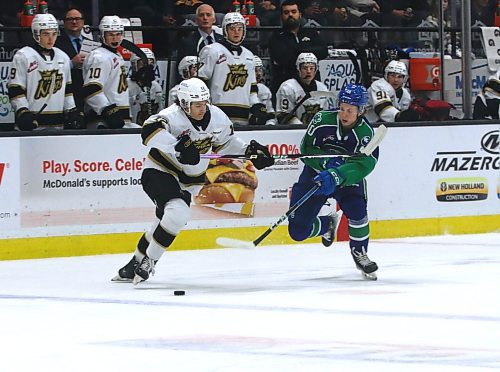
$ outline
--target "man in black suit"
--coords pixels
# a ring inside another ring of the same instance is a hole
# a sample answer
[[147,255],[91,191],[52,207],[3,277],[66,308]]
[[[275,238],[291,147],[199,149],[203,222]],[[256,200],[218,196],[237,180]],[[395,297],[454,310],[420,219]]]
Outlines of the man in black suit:
[[213,7],[207,4],[201,4],[196,10],[196,22],[198,26],[198,29],[190,33],[184,37],[179,45],[177,62],[179,62],[184,57],[188,55],[198,56],[201,49],[205,46],[216,42],[220,42],[224,40],[223,36],[215,32],[212,27],[216,21],[215,14]]
[[84,18],[82,12],[78,9],[74,8],[70,8],[66,13],[64,17],[64,30],[58,38],[55,45],[66,53],[69,57],[71,61],[71,71],[73,91],[76,107],[83,112],[84,100],[82,94],[83,79],[82,66],[85,59],[85,55],[79,52],[84,39],[87,39],[82,35],[82,31],[84,24]]

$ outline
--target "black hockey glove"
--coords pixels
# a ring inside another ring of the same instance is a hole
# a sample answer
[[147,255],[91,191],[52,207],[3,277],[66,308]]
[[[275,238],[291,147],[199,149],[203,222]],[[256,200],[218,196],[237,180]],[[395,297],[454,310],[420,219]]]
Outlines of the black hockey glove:
[[254,104],[250,109],[250,115],[249,124],[252,125],[265,125],[267,121],[268,120],[273,118],[275,116],[272,114],[267,112],[266,106],[264,104],[258,103],[259,104]]
[[102,112],[102,116],[104,120],[105,120],[108,127],[112,129],[117,129],[122,128],[125,124],[122,114],[116,104],[112,104],[104,108]]
[[420,114],[416,111],[412,109],[408,109],[403,111],[396,115],[395,120],[397,122],[411,122],[418,121],[422,118],[420,118]]
[[64,129],[86,129],[86,124],[84,120],[84,116],[82,112],[80,111],[75,107],[65,113],[65,120]]
[[253,164],[258,170],[274,165],[274,159],[271,155],[267,147],[260,144],[255,140],[251,140],[251,141],[247,148],[245,152],[245,156],[246,156],[251,160]]
[[144,87],[150,87],[152,86],[152,82],[155,80],[154,67],[153,65],[149,65],[142,67],[137,71],[135,75],[135,79],[139,84],[140,85]]
[[21,131],[30,131],[38,127],[38,123],[35,116],[28,108],[24,107],[23,107],[16,112],[15,117],[15,122]]
[[186,133],[185,135],[181,136],[178,143],[176,144],[175,149],[179,154],[177,157],[180,163],[185,164],[191,165],[195,165],[199,163],[200,159],[200,155],[198,150],[190,138]]

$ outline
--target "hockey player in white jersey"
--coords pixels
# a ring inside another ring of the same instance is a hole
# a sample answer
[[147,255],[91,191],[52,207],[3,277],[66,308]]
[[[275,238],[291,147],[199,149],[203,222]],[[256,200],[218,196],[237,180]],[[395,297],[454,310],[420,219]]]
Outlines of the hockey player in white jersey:
[[92,51],[85,60],[83,67],[84,83],[83,88],[85,100],[85,113],[88,117],[97,119],[100,128],[122,128],[126,122],[130,122],[129,97],[125,63],[117,49],[123,40],[124,28],[119,16],[105,16],[100,21],[99,28],[102,41],[102,46]]
[[[278,114],[278,123],[283,124],[302,124],[307,125],[315,114],[320,111],[328,108],[328,97],[309,97],[303,100],[311,91],[329,91],[325,84],[314,79],[318,68],[318,61],[316,57],[313,53],[302,53],[297,57],[296,64],[296,68],[298,73],[298,77],[289,79],[283,82],[279,88],[276,95],[276,110]],[[290,118],[290,114],[296,108],[295,112]]]
[[414,121],[419,120],[419,115],[409,108],[411,103],[411,95],[408,89],[404,87],[408,77],[408,72],[405,63],[393,60],[389,62],[384,71],[384,77],[373,82],[368,90],[369,98],[369,103],[366,117],[371,123],[379,121],[385,122],[408,121]]
[[235,135],[233,125],[227,116],[221,109],[209,103],[210,93],[204,82],[195,77],[181,82],[179,86],[177,103],[152,116],[144,124],[141,132],[143,144],[150,149],[146,159],[141,179],[143,189],[156,205],[156,219],[151,229],[141,236],[131,261],[119,270],[113,281],[132,281],[136,284],[147,279],[154,271],[155,264],[190,219],[190,207],[192,196],[197,194],[205,182],[205,175],[210,159],[200,158],[200,154],[209,154],[215,152],[222,154],[235,153],[256,157],[252,161],[256,169],[262,169],[274,165],[274,160],[266,147],[253,140],[248,144]]
[[263,75],[263,63],[260,57],[254,56],[255,71],[258,91],[257,95],[259,103],[251,107],[249,123],[251,125],[274,125],[278,123],[275,117],[275,112],[272,101],[272,94],[269,88],[261,82]]
[[154,78],[154,69],[156,66],[156,59],[154,53],[148,48],[140,48],[147,57],[150,69],[146,74],[144,69],[143,62],[139,56],[133,53],[130,59],[132,75],[128,80],[129,95],[130,111],[133,122],[142,126],[144,122],[149,116],[157,113],[165,107],[165,103],[163,91],[159,83]]
[[[181,59],[178,66],[178,70],[179,74],[183,80],[190,79],[188,78],[196,77],[198,69],[198,56],[186,56]],[[168,99],[168,106],[172,105],[177,99],[177,92],[179,87],[179,83],[170,89]]]
[[215,43],[205,46],[200,53],[200,67],[198,73],[198,77],[206,81],[211,91],[212,103],[222,109],[236,125],[248,125],[250,108],[258,102],[253,53],[241,45],[246,35],[246,29],[245,20],[239,12],[232,12],[225,15],[222,23],[222,27],[225,40],[220,43]]
[[76,109],[73,96],[69,56],[54,45],[59,33],[58,22],[52,14],[38,14],[34,18],[31,26],[33,37],[38,44],[33,47],[26,46],[17,51],[13,58],[10,79],[8,85],[10,102],[15,111],[15,121],[18,128],[24,131],[32,130],[38,127],[79,129],[84,128],[83,114]]

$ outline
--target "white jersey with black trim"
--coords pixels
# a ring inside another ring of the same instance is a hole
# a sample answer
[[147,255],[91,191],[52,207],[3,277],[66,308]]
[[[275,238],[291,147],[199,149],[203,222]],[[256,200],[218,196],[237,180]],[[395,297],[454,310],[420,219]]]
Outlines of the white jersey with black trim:
[[[157,81],[153,81],[150,88],[139,86],[136,81],[128,78],[129,97],[130,111],[132,122],[142,125],[148,117],[159,112],[165,107],[165,103],[163,91],[160,85]],[[148,100],[148,88],[149,90],[149,103]]]
[[211,159],[201,159],[197,165],[188,165],[180,163],[177,158],[175,147],[181,135],[188,134],[196,147],[201,154],[208,154],[216,152],[222,154],[234,153],[243,155],[248,144],[234,135],[233,124],[224,112],[216,106],[208,105],[210,112],[210,119],[205,129],[193,125],[179,105],[174,104],[147,119],[143,126],[141,135],[142,135],[143,144],[151,148],[145,163],[145,168],[152,168],[172,174],[179,182],[184,189],[196,195],[205,182],[205,173]]
[[169,106],[173,104],[174,104],[177,99],[177,92],[179,87],[179,83],[172,88],[170,90],[168,96],[168,103],[167,105]]
[[85,110],[87,113],[90,109],[100,115],[103,109],[112,104],[124,110],[129,110],[129,97],[125,63],[122,57],[118,52],[114,53],[108,49],[102,46],[92,51],[85,59],[83,66],[84,83],[83,87],[85,99]]
[[248,124],[249,112],[250,107],[258,102],[257,93],[257,84],[255,75],[254,60],[254,54],[245,47],[241,47],[241,55],[229,50],[223,45],[219,43],[215,43],[204,47],[201,51],[199,58],[201,65],[198,71],[198,77],[206,81],[211,93],[211,99],[212,103],[222,109],[230,118],[235,123],[243,125]]
[[266,111],[269,113],[274,113],[275,111],[272,102],[272,94],[270,90],[267,86],[262,83],[258,83],[257,85],[258,89],[258,97],[259,103],[264,104],[266,107]]
[[369,98],[369,103],[367,109],[367,114],[364,116],[371,122],[383,121],[386,122],[394,122],[397,114],[400,112],[408,109],[411,103],[411,95],[408,89],[402,87],[398,93],[383,77],[373,82],[368,90]]
[[[276,95],[276,113],[290,113],[298,103],[302,100],[306,93],[301,85],[294,77],[283,82],[279,88]],[[292,117],[288,124],[303,124],[307,125],[317,112],[328,109],[328,98],[324,97],[310,97],[303,102],[296,111],[294,117]],[[325,84],[319,81],[316,81],[316,91],[329,91]]]
[[52,48],[53,54],[46,56],[42,55],[36,50],[31,47],[26,46],[17,51],[13,57],[10,78],[8,85],[10,101],[15,111],[25,107],[34,112],[38,112],[46,103],[47,105],[42,114],[47,116],[55,114],[61,114],[66,111],[75,107],[75,104],[72,92],[72,83],[70,69],[70,60],[66,53],[55,47]]

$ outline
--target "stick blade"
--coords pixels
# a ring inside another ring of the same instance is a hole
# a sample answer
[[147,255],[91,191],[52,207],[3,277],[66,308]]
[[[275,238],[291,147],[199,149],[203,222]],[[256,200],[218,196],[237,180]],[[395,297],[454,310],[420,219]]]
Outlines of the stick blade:
[[235,248],[250,249],[255,248],[255,244],[253,242],[230,238],[224,237],[220,237],[216,239],[216,243],[220,246],[228,248]]

